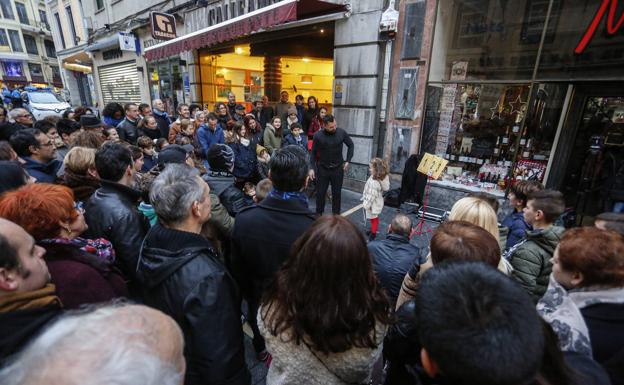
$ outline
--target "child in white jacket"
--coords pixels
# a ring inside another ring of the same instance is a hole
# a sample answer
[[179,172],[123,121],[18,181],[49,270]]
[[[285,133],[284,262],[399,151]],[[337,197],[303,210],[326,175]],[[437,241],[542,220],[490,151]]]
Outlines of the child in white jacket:
[[366,218],[370,220],[371,226],[371,232],[368,240],[374,240],[378,229],[379,217],[382,211],[384,204],[383,192],[388,191],[390,187],[388,172],[388,165],[386,161],[379,158],[373,158],[370,163],[369,167],[369,171],[371,175],[366,182],[361,200],[363,201],[363,207],[365,211]]

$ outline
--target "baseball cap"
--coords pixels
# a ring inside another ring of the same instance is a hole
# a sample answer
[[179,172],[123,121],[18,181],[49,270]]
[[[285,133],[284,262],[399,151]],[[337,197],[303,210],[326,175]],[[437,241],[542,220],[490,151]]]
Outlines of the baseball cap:
[[171,163],[185,163],[187,158],[193,152],[194,148],[191,144],[183,145],[172,144],[165,147],[158,155],[158,165],[161,166]]

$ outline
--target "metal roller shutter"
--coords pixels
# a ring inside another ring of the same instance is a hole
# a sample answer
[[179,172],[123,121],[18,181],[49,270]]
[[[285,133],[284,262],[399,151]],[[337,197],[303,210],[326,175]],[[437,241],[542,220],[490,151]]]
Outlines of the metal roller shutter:
[[141,103],[141,97],[137,69],[135,60],[123,63],[98,67],[99,78],[104,104],[111,102],[124,103],[132,102],[137,103]]

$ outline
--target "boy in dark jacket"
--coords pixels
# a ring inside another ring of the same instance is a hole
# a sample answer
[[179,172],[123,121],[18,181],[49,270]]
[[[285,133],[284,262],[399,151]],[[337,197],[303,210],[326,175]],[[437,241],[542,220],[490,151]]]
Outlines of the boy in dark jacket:
[[534,229],[525,221],[523,211],[526,206],[528,196],[532,193],[543,189],[543,185],[537,181],[521,181],[511,187],[510,193],[508,197],[513,209],[513,210],[510,214],[506,216],[502,223],[503,226],[509,228],[505,249],[508,249],[514,246],[524,238],[526,232]]
[[291,131],[285,137],[282,146],[291,145],[296,145],[301,146],[304,150],[308,151],[308,142],[307,137],[301,135],[302,133],[302,129],[301,124],[297,123],[293,123],[291,126]]
[[564,201],[562,192],[551,190],[540,190],[529,195],[526,207],[524,209],[524,220],[535,230],[526,232],[526,238],[510,250],[507,255],[513,268],[512,276],[530,293],[536,302],[544,294],[548,285],[549,276],[552,270],[552,264],[550,260],[565,229],[553,225],[554,221],[564,212]]

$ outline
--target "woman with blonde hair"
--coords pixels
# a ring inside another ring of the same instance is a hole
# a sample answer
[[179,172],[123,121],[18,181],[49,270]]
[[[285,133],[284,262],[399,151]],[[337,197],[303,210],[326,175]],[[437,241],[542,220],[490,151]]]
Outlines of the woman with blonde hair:
[[78,201],[87,201],[100,186],[100,180],[98,176],[95,164],[95,149],[77,146],[71,149],[66,155],[64,159],[64,165],[65,169],[62,178],[62,184],[68,187],[73,191],[74,195]]
[[[484,200],[474,197],[465,197],[456,202],[453,206],[449,215],[449,220],[453,221],[458,220],[466,221],[481,227],[488,231],[499,242],[499,233],[497,216],[491,205]],[[507,275],[511,274],[512,268],[508,261],[501,257],[498,267],[499,270]]]

